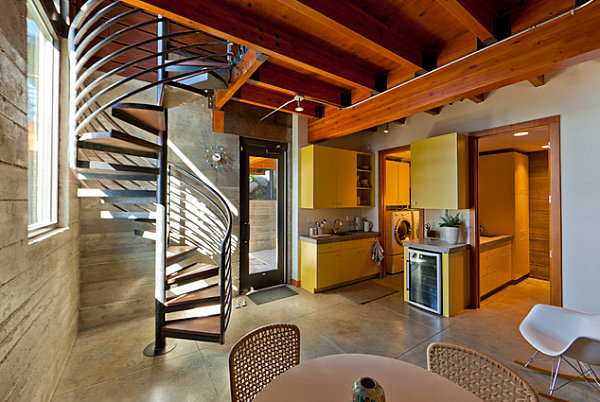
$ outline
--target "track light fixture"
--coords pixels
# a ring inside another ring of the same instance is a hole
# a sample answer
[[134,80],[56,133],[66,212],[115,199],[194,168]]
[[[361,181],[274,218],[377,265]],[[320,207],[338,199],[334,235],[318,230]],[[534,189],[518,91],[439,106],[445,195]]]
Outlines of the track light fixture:
[[383,132],[386,134],[390,133],[389,132],[389,123],[386,123],[386,126],[385,124]]

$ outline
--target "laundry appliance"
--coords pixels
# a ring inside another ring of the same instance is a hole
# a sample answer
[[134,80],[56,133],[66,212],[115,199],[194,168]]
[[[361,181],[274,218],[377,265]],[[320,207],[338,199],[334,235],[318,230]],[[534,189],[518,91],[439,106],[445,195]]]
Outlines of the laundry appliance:
[[386,211],[385,218],[386,241],[384,245],[386,272],[392,274],[399,273],[404,271],[404,250],[403,241],[408,240],[413,240],[419,238],[422,232],[421,223],[421,214],[419,210],[395,210],[391,211]]

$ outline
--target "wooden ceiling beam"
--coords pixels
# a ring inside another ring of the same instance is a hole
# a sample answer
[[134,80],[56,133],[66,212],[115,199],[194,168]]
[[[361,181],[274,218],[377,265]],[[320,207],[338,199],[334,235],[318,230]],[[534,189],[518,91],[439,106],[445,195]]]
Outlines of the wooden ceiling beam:
[[540,76],[533,77],[528,79],[529,82],[535,87],[539,87],[545,84],[546,83],[545,76],[543,75],[538,75]]
[[323,118],[309,123],[309,141],[314,142],[339,137],[456,101],[525,80],[579,63],[600,57],[600,32],[597,28],[597,23],[600,19],[600,2],[593,2],[573,13],[568,14],[498,43],[485,48],[450,65],[443,66],[423,76],[398,86],[346,109],[336,110],[329,109]]
[[268,57],[252,49],[249,49],[242,57],[239,63],[233,68],[231,76],[231,82],[227,89],[219,89],[216,93],[215,100],[216,98],[215,106],[219,109],[223,107],[230,98],[236,93],[239,88],[243,86],[246,82]]
[[[230,99],[245,103],[255,105],[270,109],[275,109],[294,98],[291,95],[264,88],[246,82]],[[297,106],[296,102],[291,103],[284,108],[280,109],[282,112],[293,113],[312,118],[320,117],[322,113],[322,106],[317,103],[305,100],[300,103],[304,110],[301,113],[294,110]]]
[[402,65],[409,65],[416,70],[424,68],[422,58],[422,47],[415,42],[407,35],[394,30],[356,5],[348,1],[330,0],[325,1],[319,0],[275,0],[278,2],[310,18],[316,22],[333,29],[349,38],[357,43],[374,50],[393,61]]
[[424,112],[434,116],[437,115],[439,115],[442,109],[442,106],[440,106],[428,110],[424,110],[426,111]]
[[310,34],[303,31],[291,23],[283,24],[272,18],[252,12],[252,3],[205,0],[122,0],[126,3],[166,17],[174,21],[253,49],[352,87],[366,88],[370,90],[376,89],[376,78],[387,73],[369,62],[358,57],[351,53],[344,52],[320,39],[318,33]]
[[478,0],[436,0],[441,5],[461,23],[466,28],[478,37],[483,43],[488,43],[494,39],[494,22],[493,12],[484,1]]
[[343,94],[348,93],[347,89],[333,85],[310,76],[304,75],[299,72],[278,65],[273,63],[264,63],[254,74],[248,82],[270,89],[306,96],[333,104],[341,107]]
[[406,117],[404,117],[393,121],[392,122],[398,125],[404,125],[406,122]]

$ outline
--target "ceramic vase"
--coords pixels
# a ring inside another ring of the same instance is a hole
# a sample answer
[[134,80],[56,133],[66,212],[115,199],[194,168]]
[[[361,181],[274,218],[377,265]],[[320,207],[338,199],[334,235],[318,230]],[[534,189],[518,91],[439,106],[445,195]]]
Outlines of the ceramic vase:
[[367,377],[362,377],[357,379],[352,388],[352,402],[385,402],[385,396],[384,391],[380,384],[375,380],[371,378]]
[[460,230],[458,227],[445,227],[445,241],[450,244],[456,244],[458,241]]

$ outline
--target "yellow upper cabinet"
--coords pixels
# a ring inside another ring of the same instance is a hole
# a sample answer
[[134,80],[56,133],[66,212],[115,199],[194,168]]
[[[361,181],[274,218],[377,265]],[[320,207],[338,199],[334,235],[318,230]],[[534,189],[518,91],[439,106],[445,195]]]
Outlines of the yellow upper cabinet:
[[386,177],[385,200],[385,205],[410,205],[410,167],[409,163],[400,161],[386,160]]
[[416,208],[439,209],[464,209],[469,208],[469,168],[468,137],[459,133],[452,133],[411,143],[411,207]]
[[301,149],[300,169],[301,173],[300,184],[300,208],[334,208],[357,207],[357,152],[322,146],[311,145]]

